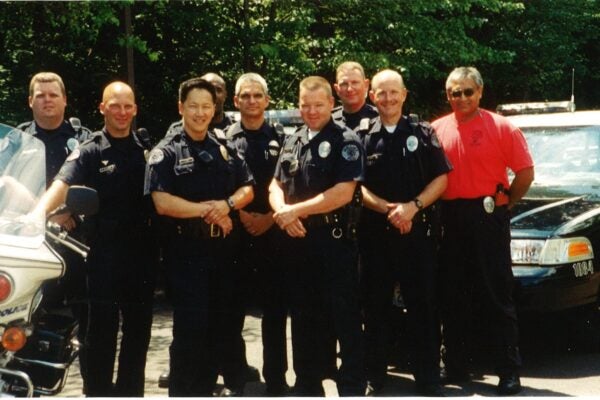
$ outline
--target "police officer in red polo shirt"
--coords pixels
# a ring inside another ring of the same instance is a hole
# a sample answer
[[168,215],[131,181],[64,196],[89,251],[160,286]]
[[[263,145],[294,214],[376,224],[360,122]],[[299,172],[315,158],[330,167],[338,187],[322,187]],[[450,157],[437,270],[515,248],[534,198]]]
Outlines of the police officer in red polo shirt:
[[[478,107],[483,91],[483,81],[479,72],[474,67],[459,67],[452,71],[446,81],[446,93],[453,112],[433,122],[433,126],[454,169],[448,175],[448,187],[443,195],[442,216],[445,232],[440,251],[441,264],[443,337],[445,348],[446,379],[448,383],[461,383],[469,380],[468,361],[468,338],[472,320],[471,305],[474,293],[480,295],[475,301],[483,307],[482,315],[490,319],[483,325],[489,327],[488,340],[493,353],[496,371],[499,377],[498,392],[502,395],[518,394],[521,389],[519,374],[521,359],[519,352],[517,315],[512,295],[513,289],[510,248],[510,209],[527,191],[534,177],[533,163],[522,132],[503,117]],[[516,174],[511,184],[508,180],[507,167]]]

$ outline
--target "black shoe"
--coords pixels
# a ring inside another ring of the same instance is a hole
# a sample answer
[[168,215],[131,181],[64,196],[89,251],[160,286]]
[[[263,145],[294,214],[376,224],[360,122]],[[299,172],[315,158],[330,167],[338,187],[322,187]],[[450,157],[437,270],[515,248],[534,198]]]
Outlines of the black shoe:
[[244,377],[246,382],[257,382],[261,380],[261,376],[259,370],[256,368],[252,366],[248,365],[245,372],[245,376]]
[[290,392],[290,387],[285,383],[283,384],[274,384],[276,385],[271,384],[267,384],[265,392],[265,395],[271,397],[283,397],[287,396]]
[[366,386],[365,396],[370,397],[375,397],[379,395],[383,389],[383,384],[373,382],[369,381],[368,383],[367,381],[367,388]]
[[242,397],[243,395],[243,389],[239,388],[233,388],[223,387],[220,392],[219,391],[217,395],[216,393],[216,397]]
[[497,388],[498,394],[503,395],[514,395],[519,393],[522,389],[518,373],[512,373],[500,376],[499,382]]
[[170,372],[169,368],[161,373],[158,379],[158,387],[161,388],[168,388],[169,386],[169,382]]
[[430,384],[417,384],[416,389],[419,396],[428,397],[446,397],[446,393],[442,385],[434,383]]

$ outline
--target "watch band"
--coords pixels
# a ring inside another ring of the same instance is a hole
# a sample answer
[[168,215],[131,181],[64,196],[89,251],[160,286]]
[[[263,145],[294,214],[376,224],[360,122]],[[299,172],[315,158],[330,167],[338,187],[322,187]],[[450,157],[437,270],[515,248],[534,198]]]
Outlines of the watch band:
[[424,207],[423,203],[418,198],[414,198],[413,201],[418,209],[418,210],[422,210]]
[[235,204],[232,198],[233,197],[228,197],[226,201],[228,206],[229,206],[230,210],[234,210],[235,208]]

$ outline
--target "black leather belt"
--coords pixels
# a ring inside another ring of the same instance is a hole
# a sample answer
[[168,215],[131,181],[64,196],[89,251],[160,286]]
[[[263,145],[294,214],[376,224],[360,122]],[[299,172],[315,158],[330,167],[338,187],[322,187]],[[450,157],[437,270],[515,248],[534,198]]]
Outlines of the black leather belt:
[[174,231],[175,235],[190,236],[194,238],[205,239],[215,239],[224,238],[223,232],[220,226],[216,224],[209,224],[200,219],[196,219],[192,220],[174,224]]
[[330,225],[339,224],[341,223],[341,219],[340,214],[331,212],[329,213],[317,214],[311,215],[306,218],[301,220],[302,224],[308,229],[315,228],[322,226]]

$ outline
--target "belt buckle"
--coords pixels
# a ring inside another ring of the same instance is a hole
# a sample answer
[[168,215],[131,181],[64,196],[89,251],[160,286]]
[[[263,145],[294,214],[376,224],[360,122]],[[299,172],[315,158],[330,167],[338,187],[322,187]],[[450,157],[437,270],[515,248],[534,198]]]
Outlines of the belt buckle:
[[220,226],[219,226],[215,224],[210,224],[210,237],[212,238],[216,238],[221,236],[221,231]]

